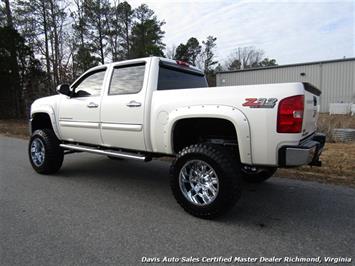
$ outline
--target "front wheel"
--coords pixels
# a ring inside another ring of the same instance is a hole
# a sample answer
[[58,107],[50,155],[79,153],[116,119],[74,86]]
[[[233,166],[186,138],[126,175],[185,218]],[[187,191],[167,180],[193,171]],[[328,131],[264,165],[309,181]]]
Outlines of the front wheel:
[[61,167],[63,162],[64,154],[63,149],[59,145],[59,141],[53,131],[49,129],[43,129],[41,130],[36,130],[32,135],[29,144],[28,150],[30,162],[32,166],[35,171],[41,174],[52,174],[58,171]]
[[177,201],[188,213],[201,218],[213,218],[225,213],[232,208],[240,197],[241,192],[240,171],[239,162],[231,155],[229,150],[219,146],[203,144],[197,144],[185,148],[179,153],[171,168],[171,187],[174,195]]

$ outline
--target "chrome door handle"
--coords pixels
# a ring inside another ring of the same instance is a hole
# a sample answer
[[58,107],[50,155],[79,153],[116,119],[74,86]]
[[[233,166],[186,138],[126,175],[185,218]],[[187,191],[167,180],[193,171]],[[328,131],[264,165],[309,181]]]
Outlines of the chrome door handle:
[[97,108],[99,105],[93,102],[91,102],[86,106],[89,108]]
[[126,106],[131,107],[140,107],[141,105],[141,103],[139,102],[137,102],[133,100],[131,101],[130,102],[126,104]]

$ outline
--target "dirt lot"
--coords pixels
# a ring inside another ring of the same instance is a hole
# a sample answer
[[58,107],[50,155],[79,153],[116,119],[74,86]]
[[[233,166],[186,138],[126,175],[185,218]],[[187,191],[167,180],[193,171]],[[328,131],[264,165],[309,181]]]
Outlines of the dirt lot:
[[22,138],[28,138],[29,136],[28,121],[20,120],[0,120],[0,134],[8,136],[10,136]]
[[[329,183],[348,185],[355,187],[355,142],[347,143],[335,143],[327,142],[321,158],[323,164],[322,167],[315,167],[305,166],[297,168],[287,169],[279,169],[276,174],[278,176],[301,179],[302,180],[310,180]],[[328,137],[328,140],[332,141],[330,132],[332,128],[345,127],[355,128],[355,117],[336,115],[329,116],[321,113],[318,125],[319,125],[319,131],[326,133]],[[15,120],[0,120],[0,134],[22,138],[28,138],[28,125],[27,121]]]

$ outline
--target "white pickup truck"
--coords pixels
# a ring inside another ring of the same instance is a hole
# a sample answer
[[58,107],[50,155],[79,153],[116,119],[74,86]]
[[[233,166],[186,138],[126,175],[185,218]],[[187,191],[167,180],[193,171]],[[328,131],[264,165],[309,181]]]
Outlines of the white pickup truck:
[[95,67],[87,71],[71,85],[59,85],[57,89],[59,95],[38,99],[32,104],[30,117],[31,137],[28,151],[31,164],[38,173],[49,174],[57,172],[62,165],[64,154],[82,151],[105,155],[112,159],[117,158],[137,159],[146,161],[163,156],[175,157],[171,170],[171,188],[178,203],[188,212],[196,216],[206,218],[214,217],[225,212],[233,206],[239,198],[243,181],[261,182],[272,176],[278,167],[292,167],[309,164],[320,166],[319,157],[325,142],[325,135],[315,133],[320,91],[308,83],[292,83],[219,87],[208,87],[205,76],[200,70],[183,62],[156,57],[150,57],[113,63]]

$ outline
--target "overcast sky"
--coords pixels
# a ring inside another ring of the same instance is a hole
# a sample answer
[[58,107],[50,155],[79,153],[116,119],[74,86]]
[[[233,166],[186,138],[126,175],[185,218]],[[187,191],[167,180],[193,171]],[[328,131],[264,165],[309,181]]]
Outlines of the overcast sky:
[[217,37],[217,47],[216,52],[219,60],[222,61],[230,55],[236,47],[253,46],[264,50],[267,57],[276,59],[279,64],[284,64],[332,59],[347,57],[355,57],[355,0],[321,1],[317,0],[299,1],[271,1],[203,0],[127,0],[134,8],[145,2],[150,8],[154,10],[159,19],[167,23],[162,27],[165,32],[164,42],[170,47],[185,42],[191,37],[196,37],[200,42],[210,35]]

